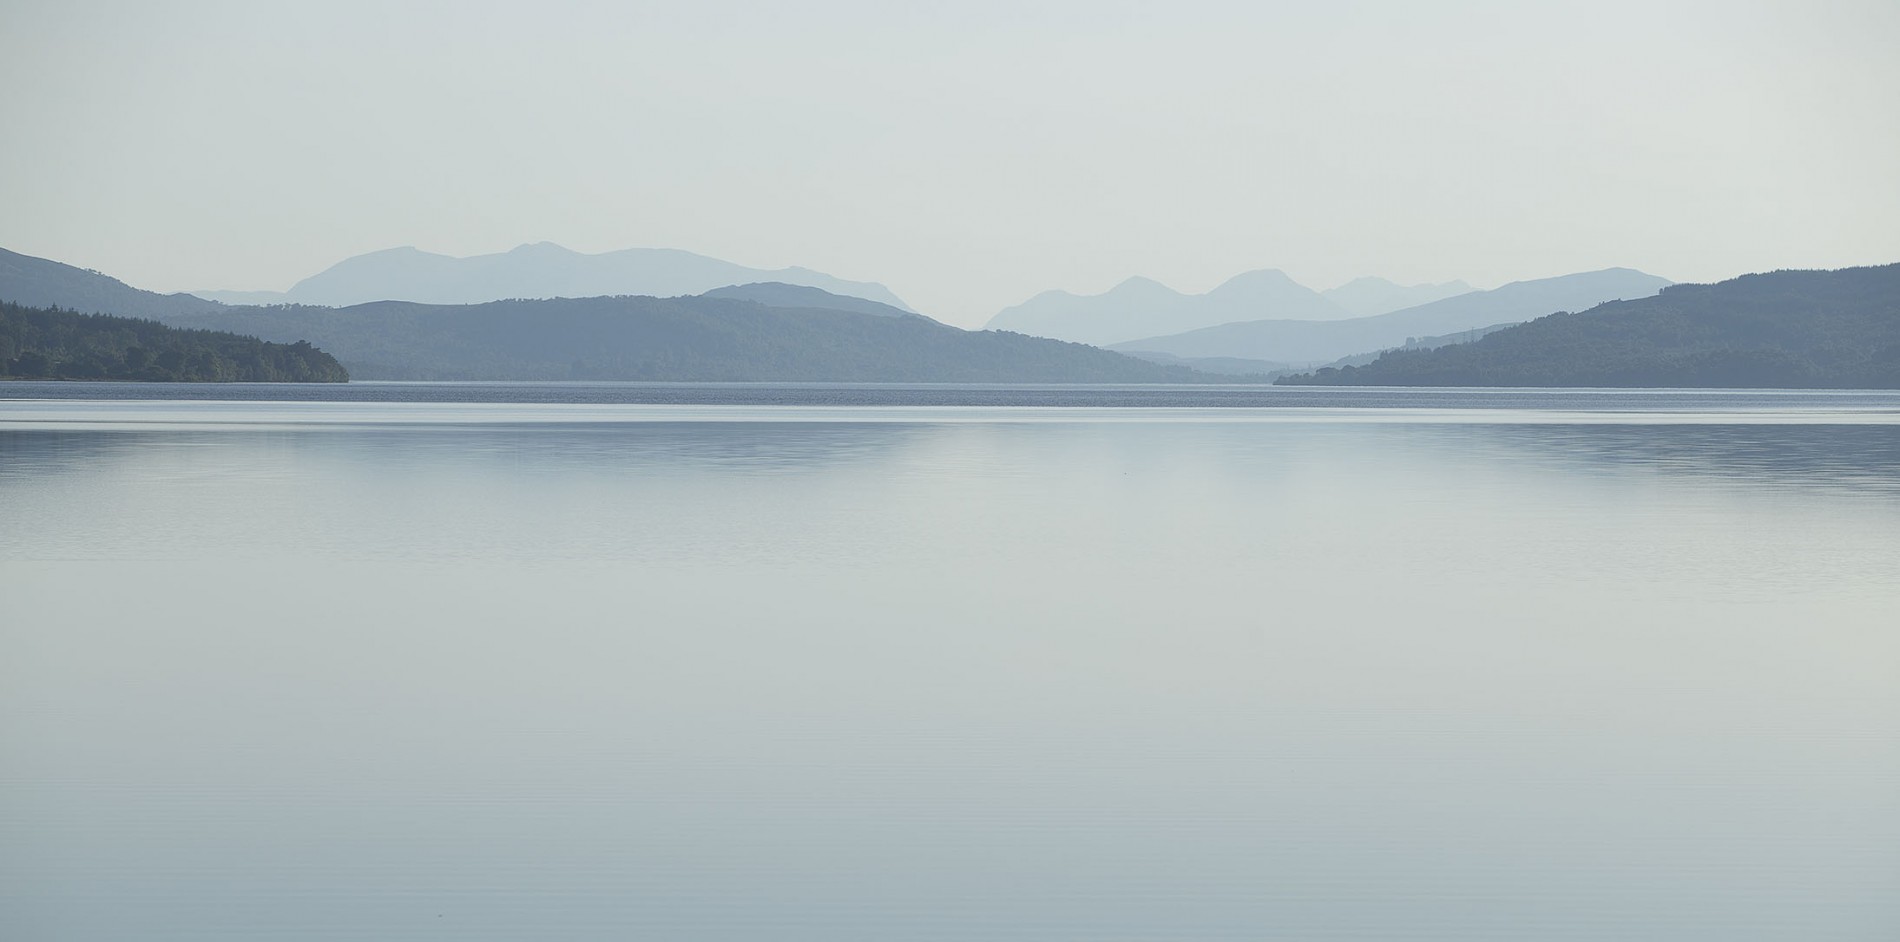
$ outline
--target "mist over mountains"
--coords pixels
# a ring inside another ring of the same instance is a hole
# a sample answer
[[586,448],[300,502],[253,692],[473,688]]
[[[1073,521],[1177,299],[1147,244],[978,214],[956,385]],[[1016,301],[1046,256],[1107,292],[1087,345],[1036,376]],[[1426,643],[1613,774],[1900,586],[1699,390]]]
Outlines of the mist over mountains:
[[387,299],[434,304],[472,304],[505,299],[570,298],[628,295],[664,297],[699,294],[722,286],[767,282],[814,287],[837,295],[862,298],[907,311],[910,307],[883,285],[845,280],[805,268],[757,269],[677,249],[635,248],[597,254],[582,254],[549,242],[522,245],[508,252],[457,258],[403,246],[349,258],[300,281],[284,292],[210,290],[193,292],[196,296],[231,304],[301,304],[343,307]]
[[1583,310],[1605,301],[1648,297],[1670,284],[1668,280],[1631,269],[1615,268],[1543,279],[1515,282],[1488,291],[1475,291],[1381,315],[1339,320],[1259,319],[1114,344],[1109,348],[1132,353],[1155,353],[1185,360],[1208,357],[1233,357],[1293,364],[1322,364],[1356,354],[1402,346],[1413,338],[1452,334],[1529,320],[1559,311]]
[[[1088,346],[1006,332],[962,330],[887,304],[799,285],[756,283],[723,286],[702,294],[665,298],[632,295],[495,301],[470,306],[381,301],[338,308],[314,305],[240,306],[142,291],[104,275],[53,261],[8,253],[0,266],[0,302],[31,295],[41,305],[105,314],[129,310],[204,338],[206,329],[286,344],[315,344],[359,379],[1080,383],[1194,383],[1209,378],[1183,366],[1161,365]],[[109,376],[135,369],[119,361],[134,332],[157,326],[129,321],[105,342],[87,344],[71,369],[34,360],[31,375]],[[234,371],[198,371],[189,375],[240,378]],[[276,347],[249,341],[251,347],[274,354]],[[64,357],[65,346],[47,351],[52,359]],[[80,317],[66,312],[46,312],[59,319]]]
[[[1900,265],[1826,272],[1772,272],[1710,285],[1677,285],[1633,269],[1607,269],[1470,291],[1375,316],[1239,321],[1101,347],[1004,330],[966,331],[884,302],[781,282],[744,282],[681,296],[615,295],[442,304],[386,300],[339,307],[299,304],[235,305],[138,289],[98,272],[0,249],[0,299],[31,314],[0,348],[0,375],[67,378],[341,379],[344,367],[358,379],[901,382],[950,383],[1246,383],[1330,364],[1291,383],[1465,385],[1893,387],[1900,377]],[[1133,280],[1110,294],[1159,303],[1145,310],[1132,302],[1119,322],[1125,327],[1173,304],[1266,303],[1336,316],[1341,302],[1303,288],[1277,271],[1241,275],[1207,295],[1186,296],[1151,281]],[[1361,279],[1348,302],[1375,306],[1422,294],[1455,290],[1456,284],[1403,287]],[[169,335],[150,321],[201,332]],[[1091,317],[1081,304],[1058,314]]]
[[1185,294],[1149,278],[1133,277],[1100,295],[1079,295],[1059,290],[1048,291],[995,314],[986,327],[1103,346],[1223,324],[1266,319],[1335,320],[1379,314],[1472,291],[1462,280],[1433,285],[1403,286],[1381,278],[1365,277],[1322,293],[1309,289],[1275,268],[1242,273],[1204,294]]

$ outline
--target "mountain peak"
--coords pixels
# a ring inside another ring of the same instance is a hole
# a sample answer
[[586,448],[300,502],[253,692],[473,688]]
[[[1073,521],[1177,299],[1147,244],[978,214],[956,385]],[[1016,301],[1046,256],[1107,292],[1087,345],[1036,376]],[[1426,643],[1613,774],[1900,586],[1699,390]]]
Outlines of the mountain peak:
[[1135,294],[1150,295],[1179,295],[1176,290],[1157,280],[1136,274],[1125,279],[1103,294],[1094,297]]
[[1136,285],[1145,286],[1168,287],[1155,279],[1142,275],[1131,275],[1118,284],[1117,287]]
[[580,254],[551,241],[540,241],[538,242],[521,244],[505,254],[512,256],[568,256]]
[[1312,291],[1297,283],[1282,270],[1268,268],[1244,272],[1231,277],[1208,293],[1208,295],[1232,295],[1291,292],[1304,295],[1312,295]]
[[1268,281],[1276,283],[1298,284],[1281,269],[1273,268],[1262,268],[1242,272],[1229,278],[1223,285],[1261,281]]
[[1353,288],[1400,288],[1404,286],[1383,277],[1367,275],[1355,278],[1329,291],[1335,291]]
[[338,264],[342,264],[361,260],[380,259],[399,259],[423,257],[442,258],[448,257],[424,251],[414,245],[405,245],[366,252],[346,259]]

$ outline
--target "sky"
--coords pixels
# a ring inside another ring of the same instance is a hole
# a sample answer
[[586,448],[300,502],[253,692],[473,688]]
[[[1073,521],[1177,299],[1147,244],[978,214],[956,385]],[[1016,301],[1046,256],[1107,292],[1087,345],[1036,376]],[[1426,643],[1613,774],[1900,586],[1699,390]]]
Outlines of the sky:
[[887,285],[920,311],[968,327],[1047,288],[1096,294],[1135,274],[1201,292],[1242,271],[1275,267],[1320,290],[1369,273],[1408,283],[1462,279],[1480,286],[1620,265],[1694,282],[1754,271],[1900,262],[1900,4],[1885,0],[1785,2],[1396,3],[846,2],[768,3],[38,2],[0,1],[0,247],[92,268],[152,290],[281,289],[346,257],[402,244],[459,256],[547,240],[587,253],[639,246],[680,248],[763,268],[797,265]]

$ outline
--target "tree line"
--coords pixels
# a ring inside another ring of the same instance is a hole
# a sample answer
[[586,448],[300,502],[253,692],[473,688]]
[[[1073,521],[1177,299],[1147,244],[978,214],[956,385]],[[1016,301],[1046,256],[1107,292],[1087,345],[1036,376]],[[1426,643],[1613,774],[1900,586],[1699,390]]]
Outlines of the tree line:
[[156,321],[0,302],[0,378],[16,379],[205,382],[347,382],[349,372],[330,355],[306,342],[274,343],[223,331],[172,328]]

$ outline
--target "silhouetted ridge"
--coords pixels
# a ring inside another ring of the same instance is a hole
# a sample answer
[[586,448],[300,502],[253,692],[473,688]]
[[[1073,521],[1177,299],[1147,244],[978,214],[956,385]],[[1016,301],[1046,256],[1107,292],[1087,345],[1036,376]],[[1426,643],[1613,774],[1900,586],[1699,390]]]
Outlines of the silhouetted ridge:
[[58,262],[0,249],[0,300],[36,307],[58,307],[85,313],[101,313],[140,317],[148,317],[215,310],[222,306],[212,301],[186,294],[166,295],[131,287],[110,276]]

